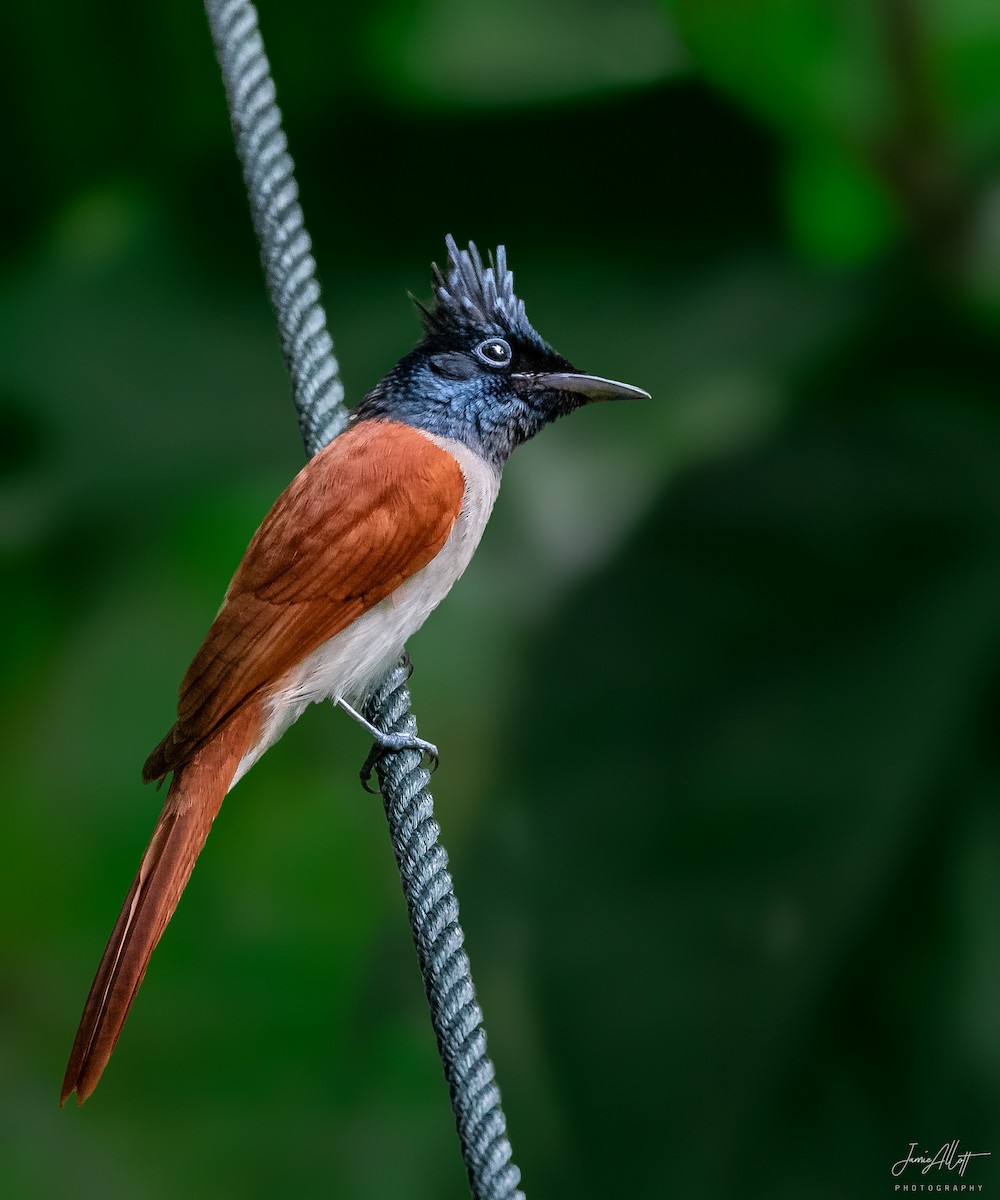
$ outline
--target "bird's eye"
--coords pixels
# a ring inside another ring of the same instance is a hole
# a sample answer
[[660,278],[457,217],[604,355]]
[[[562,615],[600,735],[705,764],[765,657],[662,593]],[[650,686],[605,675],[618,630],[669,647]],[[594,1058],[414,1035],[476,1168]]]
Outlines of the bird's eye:
[[501,368],[510,364],[512,356],[511,346],[502,338],[490,338],[476,346],[474,352],[477,358],[490,367]]

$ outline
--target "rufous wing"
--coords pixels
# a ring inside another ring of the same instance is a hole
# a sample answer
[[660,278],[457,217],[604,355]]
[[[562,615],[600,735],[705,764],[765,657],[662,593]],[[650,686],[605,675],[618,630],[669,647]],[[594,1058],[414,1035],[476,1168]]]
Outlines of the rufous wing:
[[444,545],[461,510],[465,480],[456,459],[419,431],[393,421],[363,421],[339,436],[312,459],[279,498],[252,539],[230,585],[222,607],[180,686],[177,723],[146,761],[143,779],[159,779],[182,766],[220,723],[250,696],[274,681],[430,562]]

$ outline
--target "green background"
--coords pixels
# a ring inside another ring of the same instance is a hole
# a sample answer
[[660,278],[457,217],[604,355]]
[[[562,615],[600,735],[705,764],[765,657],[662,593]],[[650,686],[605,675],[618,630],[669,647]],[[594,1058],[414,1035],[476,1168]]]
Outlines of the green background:
[[[579,367],[649,388],[652,402],[591,408],[548,431],[511,461],[495,517],[469,575],[411,644],[419,728],[443,750],[434,786],[518,1164],[529,1196],[888,1197],[909,1142],[1000,1154],[1000,760],[1000,7],[992,0],[506,0],[384,0],[364,6],[265,1],[261,12],[349,398],[358,399],[418,336],[406,290],[425,298],[445,234],[506,247],[532,322]],[[314,708],[229,798],[98,1091],[83,1110],[56,1108],[59,1081],[89,981],[162,799],[138,783],[142,760],[172,721],[175,688],[260,517],[303,461],[204,19],[198,3],[37,5],[17,0],[0,8],[4,186],[0,192],[0,539],[3,621],[0,979],[0,1190],[6,1197],[462,1197],[467,1192],[379,804],[356,784],[366,740],[345,718]],[[973,1161],[962,1182],[998,1186],[994,1157]]]

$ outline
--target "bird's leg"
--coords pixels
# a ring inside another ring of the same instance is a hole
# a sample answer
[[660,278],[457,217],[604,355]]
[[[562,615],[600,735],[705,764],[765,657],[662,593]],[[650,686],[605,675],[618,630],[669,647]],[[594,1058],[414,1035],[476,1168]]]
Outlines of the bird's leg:
[[415,750],[428,757],[431,772],[437,769],[439,761],[438,749],[434,744],[413,735],[381,731],[353,708],[341,697],[334,702],[368,732],[374,742],[360,773],[362,785],[369,792],[374,791],[368,785],[378,759],[387,752],[394,752],[409,749]]

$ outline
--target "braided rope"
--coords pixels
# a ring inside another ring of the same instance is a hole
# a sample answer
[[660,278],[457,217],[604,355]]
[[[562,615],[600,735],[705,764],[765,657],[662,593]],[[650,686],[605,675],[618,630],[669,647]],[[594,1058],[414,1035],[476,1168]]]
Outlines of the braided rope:
[[[383,755],[376,765],[394,849],[406,899],[414,939],[473,1196],[491,1200],[524,1198],[518,1187],[520,1172],[514,1164],[493,1065],[487,1053],[482,1011],[477,1003],[446,852],[439,840],[440,829],[433,815],[432,797],[427,788],[429,776],[416,749]],[[386,676],[370,698],[365,714],[384,731],[416,735],[416,722],[410,710],[407,665],[401,662]]]
[[298,190],[270,71],[252,2],[206,0],[206,9],[225,88],[238,156],[242,165],[265,276],[277,321],[284,360],[291,378],[299,425],[307,453],[311,456],[344,427],[348,417],[343,405],[344,391],[315,276],[315,264],[298,197]]
[[[320,299],[315,268],[271,74],[251,0],[204,0],[225,88],[238,155],[243,167],[252,217],[306,450],[311,456],[344,428],[347,420],[338,368]],[[445,850],[441,844],[426,772],[415,750],[386,753],[377,764],[384,805],[412,929],[413,937],[473,1197],[477,1200],[522,1200],[492,1063],[487,1054],[482,1015],[475,994]],[[416,722],[410,710],[407,667],[402,662],[390,671],[365,706],[365,716],[384,732],[416,733]]]

